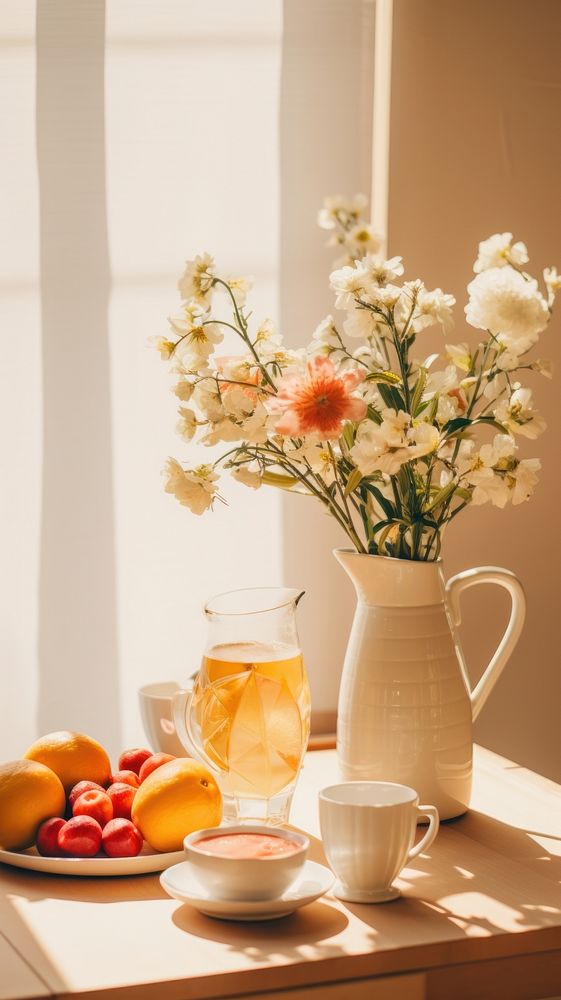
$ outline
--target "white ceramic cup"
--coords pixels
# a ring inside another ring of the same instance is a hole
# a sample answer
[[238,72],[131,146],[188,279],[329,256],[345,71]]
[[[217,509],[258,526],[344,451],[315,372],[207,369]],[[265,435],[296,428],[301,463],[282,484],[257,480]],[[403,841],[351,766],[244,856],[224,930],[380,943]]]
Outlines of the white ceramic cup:
[[[320,825],[324,849],[329,863],[339,881],[334,890],[338,897],[347,901],[375,903],[388,901],[400,896],[400,891],[391,884],[408,862],[430,846],[438,832],[439,820],[437,809],[430,805],[420,805],[416,790],[400,784],[377,781],[354,781],[326,787],[319,794]],[[429,827],[419,843],[413,846],[418,820],[422,817],[429,818]]]
[[[149,684],[141,687],[138,692],[142,722],[150,748],[156,751],[182,757],[186,756],[186,751],[177,735],[173,721],[172,704],[174,694],[180,690],[180,685],[173,681]],[[191,680],[187,686],[192,686]]]

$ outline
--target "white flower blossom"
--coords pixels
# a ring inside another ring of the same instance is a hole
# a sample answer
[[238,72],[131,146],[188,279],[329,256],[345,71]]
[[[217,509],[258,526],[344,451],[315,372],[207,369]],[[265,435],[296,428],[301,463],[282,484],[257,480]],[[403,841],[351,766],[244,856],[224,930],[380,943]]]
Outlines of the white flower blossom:
[[193,382],[185,378],[181,378],[175,385],[173,390],[176,396],[183,402],[188,402],[192,397],[195,387]]
[[558,274],[556,267],[552,266],[544,269],[543,274],[544,281],[548,292],[548,305],[550,308],[553,306],[556,294],[561,288],[561,275]]
[[530,365],[531,369],[549,379],[553,378],[553,363],[547,359],[538,359]]
[[177,343],[173,354],[173,368],[179,372],[195,372],[208,360],[216,345],[223,341],[223,333],[218,325],[204,319],[205,313],[192,301],[185,306],[181,315],[170,317],[170,324],[174,330],[181,338]]
[[352,460],[364,477],[376,471],[387,473],[391,475],[397,473],[403,464],[411,459],[412,455],[409,446],[407,435],[411,419],[408,413],[387,408],[382,411],[382,423],[378,424],[370,420],[362,421],[358,428],[355,443],[349,453]]
[[[363,297],[365,301],[379,309],[386,310],[394,308],[401,299],[403,292],[402,288],[391,283],[384,286],[379,286],[372,282],[365,291]],[[376,320],[384,322],[381,316],[376,316]]]
[[273,425],[274,421],[269,415],[262,403],[258,403],[253,413],[241,423],[241,429],[244,441],[251,444],[264,444],[267,440],[270,427]]
[[192,470],[185,470],[175,459],[169,458],[163,471],[165,483],[165,491],[175,496],[182,505],[186,506],[194,513],[200,515],[212,505],[217,492],[217,482],[218,478],[211,465],[201,465]]
[[253,412],[255,407],[255,396],[249,391],[238,385],[230,385],[225,387],[222,393],[222,402],[225,413],[237,419],[243,419]]
[[445,349],[448,357],[456,367],[463,371],[468,372],[471,366],[471,354],[467,343],[463,342],[457,345],[446,344]]
[[195,413],[192,409],[184,407],[179,408],[179,418],[176,429],[179,435],[183,438],[188,441],[192,439],[196,431],[197,425],[197,418]]
[[338,270],[333,271],[330,275],[330,285],[336,294],[336,298],[335,302],[336,308],[343,309],[349,309],[354,307],[355,303],[355,298],[363,293],[366,287],[368,278],[366,270],[360,266],[346,266]]
[[268,363],[273,359],[275,354],[282,350],[282,335],[276,328],[271,319],[265,319],[260,325],[256,333],[254,341],[254,348],[261,362]]
[[437,451],[440,443],[440,433],[437,427],[425,421],[417,423],[410,429],[407,436],[410,443],[410,453],[412,459],[420,458]]
[[429,400],[438,395],[438,400],[435,420],[441,426],[466,412],[467,406],[467,399],[464,387],[460,382],[456,365],[452,364],[447,366],[444,370],[438,370],[429,373],[423,394],[423,400]]
[[474,328],[488,330],[495,335],[498,341],[517,354],[525,353],[537,340],[539,335],[545,328],[549,319],[549,311],[534,279],[527,279],[519,273],[510,268],[492,268],[479,273],[468,286],[469,300],[465,310],[467,322]]
[[376,320],[370,310],[360,307],[350,310],[347,315],[347,318],[343,324],[344,333],[351,338],[359,338],[366,339],[374,333],[376,324]]
[[511,493],[511,500],[513,505],[517,505],[528,500],[533,493],[534,487],[538,481],[537,473],[541,467],[541,463],[539,459],[524,459],[517,463],[516,469],[512,472],[508,473],[506,479],[507,485]]
[[152,343],[158,351],[162,360],[169,360],[173,354],[176,343],[162,336],[157,336],[149,338],[150,343]]
[[212,446],[221,442],[229,443],[234,442],[241,442],[244,438],[240,424],[233,418],[226,416],[220,420],[209,423],[208,428],[201,440],[204,445],[208,447]]
[[502,395],[506,388],[507,384],[504,373],[500,372],[492,376],[490,370],[484,373],[482,380],[484,384],[483,396],[491,402],[495,401]]
[[495,364],[498,369],[504,372],[508,372],[513,371],[520,366],[520,356],[514,351],[506,348],[500,351],[495,361]]
[[262,476],[260,466],[256,460],[246,464],[236,466],[232,471],[232,478],[246,486],[253,489],[257,489],[261,487],[262,483]]
[[353,255],[361,257],[368,253],[375,253],[379,251],[383,243],[383,239],[367,222],[359,222],[346,233],[344,241],[344,245],[352,251]]
[[312,356],[322,355],[327,356],[331,355],[334,351],[341,348],[340,341],[332,315],[328,315],[317,326],[312,335],[312,340],[306,350],[307,355]]
[[[319,438],[309,435],[298,448],[285,447],[285,451],[291,462],[305,463],[314,473],[321,476],[326,485],[331,485],[335,478],[335,472],[331,455],[328,449],[323,446]],[[336,460],[339,456],[338,453],[334,450]]]
[[534,408],[532,404],[532,389],[517,386],[508,400],[501,401],[495,410],[494,417],[513,434],[519,434],[530,439],[536,439],[546,428],[546,423],[544,419]]
[[243,306],[246,301],[247,295],[253,286],[254,277],[248,276],[242,276],[238,277],[231,277],[227,279],[227,283],[232,293],[238,307]]
[[329,196],[324,199],[323,206],[318,215],[318,223],[319,227],[327,230],[335,229],[338,219],[359,219],[368,203],[367,197],[362,194],[356,194],[353,199],[348,199],[341,195]]
[[513,233],[504,233],[493,235],[485,241],[480,242],[478,256],[473,268],[476,274],[492,268],[499,268],[511,264],[517,267],[522,267],[529,260],[525,243],[519,242],[512,245]]
[[195,328],[201,325],[209,318],[209,312],[205,305],[203,305],[193,298],[188,301],[181,304],[181,313],[168,317],[168,321],[175,334],[181,337],[188,333]]
[[445,293],[439,288],[430,291],[423,288],[418,293],[414,322],[415,329],[419,331],[435,323],[440,323],[444,330],[453,325],[453,307],[456,301],[453,295]]
[[[535,465],[536,460],[526,460],[519,462],[515,457],[516,445],[512,437],[507,434],[497,434],[491,444],[486,444],[477,452],[471,449],[459,463],[463,480],[473,487],[472,500],[473,505],[477,506],[489,501],[495,506],[502,508],[511,500],[515,504],[529,498],[537,478],[535,473],[540,464]],[[522,465],[518,489],[517,490],[518,471]]]
[[368,254],[361,262],[361,266],[366,270],[369,281],[379,286],[386,285],[393,282],[404,274],[404,269],[402,257],[398,256],[389,259],[385,259],[379,256]]
[[183,300],[195,299],[196,301],[207,305],[210,297],[214,275],[214,259],[210,254],[204,253],[187,262],[184,272],[178,283],[178,288]]
[[221,421],[224,417],[224,410],[222,400],[222,396],[215,380],[211,378],[199,381],[195,387],[193,394],[193,402],[207,420],[214,422]]

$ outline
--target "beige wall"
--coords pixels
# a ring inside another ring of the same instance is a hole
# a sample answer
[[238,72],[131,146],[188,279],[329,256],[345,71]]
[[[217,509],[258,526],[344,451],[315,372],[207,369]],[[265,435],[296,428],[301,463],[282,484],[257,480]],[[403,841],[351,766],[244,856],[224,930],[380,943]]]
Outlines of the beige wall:
[[[439,285],[459,298],[453,342],[476,336],[460,319],[478,241],[494,232],[510,230],[527,243],[533,273],[550,263],[561,265],[561,100],[561,5],[555,0],[395,0],[392,90],[389,250],[404,255],[408,277],[421,275],[430,286]],[[467,511],[456,522],[445,543],[446,573],[481,564],[503,565],[516,571],[525,585],[528,603],[527,624],[520,644],[475,728],[478,741],[560,781],[561,777],[561,708],[560,505],[561,473],[558,431],[561,419],[554,402],[559,399],[561,307],[548,333],[543,336],[538,354],[558,361],[553,384],[534,375],[536,394],[549,428],[543,437],[520,448],[526,456],[539,455],[543,464],[539,489],[531,503],[503,511],[485,507]],[[474,677],[488,659],[503,626],[507,610],[503,595],[486,587],[466,596],[462,639]]]

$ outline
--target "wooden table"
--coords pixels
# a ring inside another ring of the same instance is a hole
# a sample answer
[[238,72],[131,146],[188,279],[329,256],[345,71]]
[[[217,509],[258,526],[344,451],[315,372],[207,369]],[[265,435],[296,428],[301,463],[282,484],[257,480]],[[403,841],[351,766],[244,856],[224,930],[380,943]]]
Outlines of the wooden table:
[[[0,866],[0,1000],[53,996],[113,1000],[191,1000],[198,998],[246,997],[277,1000],[524,1000],[561,995],[561,787],[478,747],[472,811],[463,818],[444,824],[428,855],[417,858],[402,877],[403,898],[382,906],[344,904],[329,895],[287,918],[259,925],[214,921],[164,895],[157,876],[109,879],[53,877]],[[308,753],[291,814],[295,824],[317,836],[317,789],[337,779],[336,753],[328,750]],[[323,861],[320,842],[314,839],[312,858]]]

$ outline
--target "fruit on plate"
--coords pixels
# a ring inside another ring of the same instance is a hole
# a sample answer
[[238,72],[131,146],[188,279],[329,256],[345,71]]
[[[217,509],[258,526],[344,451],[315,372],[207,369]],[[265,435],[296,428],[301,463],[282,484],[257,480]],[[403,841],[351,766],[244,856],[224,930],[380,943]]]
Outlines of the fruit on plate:
[[44,764],[29,760],[19,760],[0,764],[0,848],[7,850],[21,850],[34,845],[38,828],[47,818],[64,815],[65,807],[65,798],[64,789],[57,775]]
[[75,801],[73,805],[73,816],[89,816],[96,820],[102,828],[113,818],[113,807],[111,799],[107,793],[101,789],[94,789],[83,792]]
[[143,838],[139,831],[130,820],[123,818],[115,818],[106,825],[102,834],[102,846],[106,854],[110,857],[133,857],[138,855],[143,845]]
[[146,748],[132,748],[124,751],[119,758],[118,765],[119,770],[130,770],[138,775],[141,767],[145,760],[154,755],[153,751]]
[[58,817],[52,817],[40,825],[37,835],[36,846],[40,855],[47,857],[59,857],[64,856],[65,852],[59,847],[58,840],[58,835],[61,829],[65,824],[65,819]]
[[132,820],[152,849],[163,852],[181,850],[184,837],[195,830],[219,825],[222,817],[222,798],[217,783],[209,771],[197,761],[187,758],[176,758],[160,766],[145,779],[136,793],[132,806]]
[[25,759],[39,762],[47,766],[58,775],[67,793],[72,789],[75,784],[83,780],[88,780],[103,786],[108,785],[111,774],[111,768],[109,758],[103,747],[94,739],[84,734],[67,731],[61,731],[46,735],[35,742],[24,754]]
[[134,788],[138,788],[140,784],[139,776],[133,770],[118,770],[111,775],[111,784],[120,783],[128,784]]
[[140,783],[142,784],[147,777],[155,770],[164,764],[176,759],[173,755],[167,754],[159,751],[158,753],[154,754],[143,763],[140,769],[139,774]]
[[75,800],[82,794],[87,791],[97,790],[102,791],[106,790],[102,786],[95,782],[89,781],[80,781],[72,788],[68,796],[68,804],[72,810]]
[[132,804],[136,794],[136,789],[129,784],[119,783],[115,783],[108,787],[107,792],[113,807],[113,818],[120,818],[131,819],[131,812]]
[[63,824],[58,835],[58,844],[60,849],[66,853],[76,857],[92,857],[99,852],[102,839],[102,829],[98,822],[90,816],[83,815],[74,817]]

